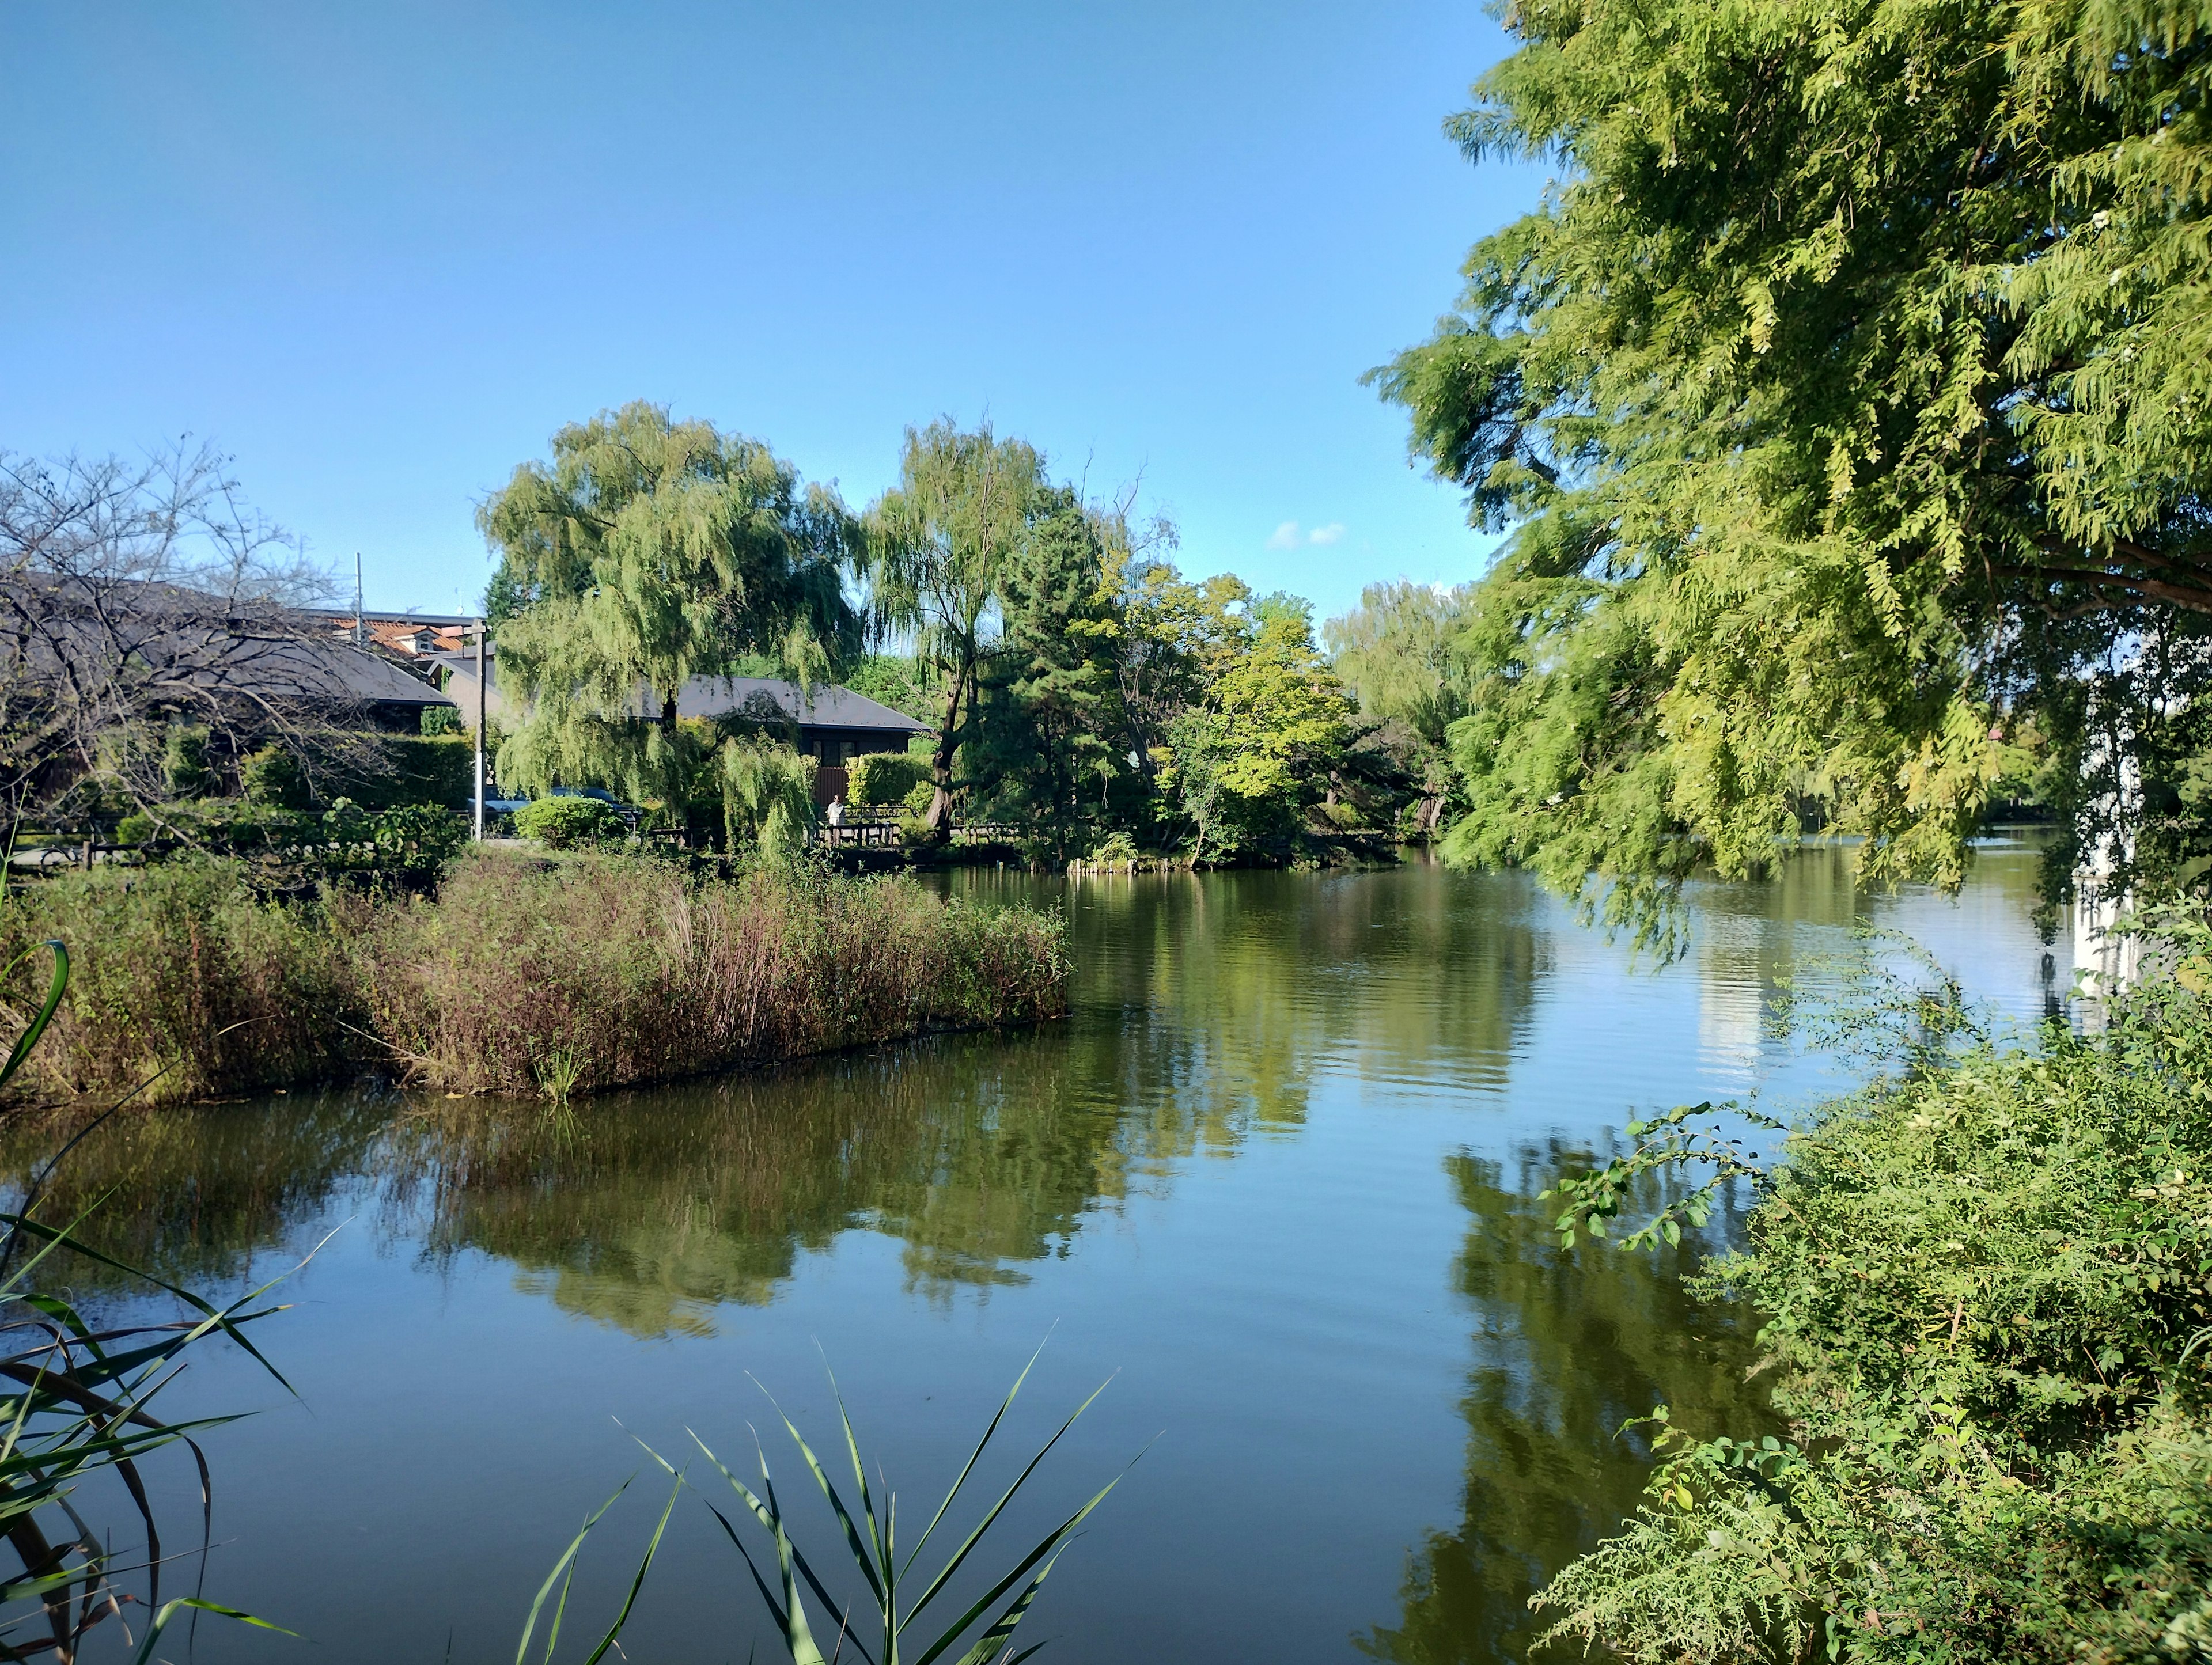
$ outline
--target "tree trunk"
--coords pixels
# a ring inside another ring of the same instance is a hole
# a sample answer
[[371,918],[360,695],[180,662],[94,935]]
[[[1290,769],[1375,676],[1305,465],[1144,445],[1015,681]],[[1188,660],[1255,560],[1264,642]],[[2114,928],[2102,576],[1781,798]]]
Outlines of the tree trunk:
[[947,696],[945,718],[933,758],[932,774],[934,793],[923,822],[935,844],[949,843],[952,833],[950,790],[959,707],[970,667],[963,665],[957,674]]

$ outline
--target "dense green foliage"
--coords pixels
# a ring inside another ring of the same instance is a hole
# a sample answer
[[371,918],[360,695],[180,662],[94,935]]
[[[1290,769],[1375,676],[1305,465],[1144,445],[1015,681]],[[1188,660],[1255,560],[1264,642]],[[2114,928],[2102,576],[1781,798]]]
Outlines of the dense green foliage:
[[953,762],[963,721],[970,716],[988,645],[986,635],[1010,564],[1029,542],[1037,500],[1044,487],[1042,459],[1020,439],[999,440],[987,422],[970,434],[942,419],[905,435],[898,483],[870,509],[870,573],[873,604],[884,624],[911,637],[917,665],[927,667],[936,689],[938,742],[932,765],[935,791],[927,819],[934,836],[949,837]]
[[500,561],[488,602],[502,617],[496,644],[501,685],[523,707],[498,752],[498,777],[510,787],[540,793],[557,785],[606,785],[631,800],[683,805],[726,737],[684,726],[681,697],[693,678],[755,673],[764,656],[784,673],[806,684],[838,672],[859,655],[861,623],[843,590],[857,549],[855,525],[831,491],[800,485],[796,472],[756,441],[721,434],[706,422],[675,422],[663,409],[639,402],[557,433],[550,463],[526,462],[483,507],[478,522]]
[[902,804],[916,787],[931,780],[930,759],[909,752],[862,754],[849,766],[850,802],[866,806],[884,806]]
[[115,833],[122,844],[147,846],[156,854],[170,850],[240,856],[252,861],[267,881],[312,884],[317,878],[345,872],[429,878],[466,842],[469,828],[454,812],[431,804],[371,811],[343,798],[323,811],[284,809],[235,799],[210,799],[160,805],[125,817]]
[[556,794],[533,800],[514,812],[515,831],[522,837],[536,840],[552,849],[566,849],[622,835],[626,829],[620,813],[605,800],[580,794]]
[[[1625,1533],[1563,1573],[1541,1598],[1565,1633],[1638,1661],[2127,1662],[2203,1658],[2212,1644],[2212,931],[2177,919],[2160,971],[2116,1004],[2101,1034],[2048,1036],[2040,1051],[1996,1047],[1964,1025],[1954,993],[1933,987],[1893,1003],[1906,1044],[1893,1073],[1800,1125],[1775,1166],[1680,1111],[1648,1129],[1638,1154],[1565,1188],[1564,1231],[1604,1234],[1633,1175],[1703,1158],[1758,1190],[1745,1248],[1710,1262],[1697,1282],[1705,1293],[1751,1302],[1766,1316],[1759,1346],[1785,1438],[1667,1438],[1643,1509]],[[1670,1239],[1714,1194],[1694,1191],[1622,1244]]]
[[1524,863],[1624,918],[1647,914],[1696,863],[1753,872],[1808,824],[1863,836],[1869,872],[1954,884],[2009,744],[2033,748],[2075,836],[2056,865],[2112,835],[2123,768],[2140,772],[2146,813],[2109,854],[2170,870],[2206,842],[2196,776],[2212,577],[2205,465],[2212,435],[2212,241],[2207,241],[2212,15],[2199,0],[2005,0],[1970,6],[1943,0],[1756,1],[1717,10],[1698,0],[1535,0],[1510,12],[1522,48],[1489,73],[1449,130],[1470,155],[1546,158],[1561,168],[1541,207],[1474,247],[1458,313],[1376,376],[1413,416],[1415,453],[1468,489],[1474,521],[1514,533],[1471,601],[1469,714],[1451,732],[1472,805],[1448,848],[1460,860]]

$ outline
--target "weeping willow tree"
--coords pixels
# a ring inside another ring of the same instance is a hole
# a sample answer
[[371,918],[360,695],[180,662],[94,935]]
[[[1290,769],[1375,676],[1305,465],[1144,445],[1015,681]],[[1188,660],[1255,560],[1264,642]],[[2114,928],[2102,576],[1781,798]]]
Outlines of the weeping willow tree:
[[1995,784],[2027,752],[2083,846],[2118,842],[2133,859],[2211,851],[2204,758],[2212,665],[2212,9],[2192,0],[1521,0],[1508,23],[1522,41],[1448,127],[1470,156],[1543,160],[1559,174],[1540,209],[1475,246],[1458,311],[1375,378],[1412,415],[1415,456],[1468,489],[1474,521],[1513,536],[1471,603],[1469,712],[1452,731],[1474,805],[1446,846],[1462,861],[1527,865],[1623,918],[1640,917],[1698,863],[1754,872],[1809,824],[1858,836],[1871,874],[1955,885]]
[[772,862],[788,862],[805,849],[807,829],[814,819],[812,762],[790,748],[760,738],[732,738],[724,740],[715,763],[722,794],[726,843],[732,851],[750,848]]
[[805,686],[837,673],[861,648],[861,624],[843,584],[856,547],[855,523],[831,490],[801,484],[794,470],[757,441],[720,433],[709,422],[673,422],[665,408],[638,402],[556,433],[550,461],[526,462],[479,512],[479,526],[500,562],[489,600],[498,616],[498,674],[520,716],[499,752],[500,779],[538,792],[557,784],[603,786],[634,799],[677,805],[702,774],[730,790],[739,776],[717,763],[723,738],[680,720],[696,683],[769,667]]
[[932,771],[935,790],[926,819],[935,839],[949,838],[953,760],[963,723],[971,714],[981,670],[995,638],[1002,588],[1015,557],[1026,545],[1040,511],[1050,507],[1042,458],[1019,439],[997,440],[988,422],[968,433],[944,419],[906,434],[898,483],[869,510],[871,597],[884,628],[910,635],[916,659],[933,675],[939,714]]

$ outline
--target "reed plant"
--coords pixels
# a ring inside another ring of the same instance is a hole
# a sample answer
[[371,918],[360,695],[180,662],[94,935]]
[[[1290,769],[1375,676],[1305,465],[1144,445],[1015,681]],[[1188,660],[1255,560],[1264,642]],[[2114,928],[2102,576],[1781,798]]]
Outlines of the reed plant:
[[[179,1102],[351,1073],[373,1054],[362,1031],[367,1018],[346,939],[323,899],[272,900],[255,887],[243,862],[203,858],[45,880],[0,904],[0,954],[14,961],[47,939],[64,942],[74,964],[70,987],[35,1054],[26,1062],[21,1086],[48,1100],[138,1092],[137,1103]],[[37,1000],[21,977],[0,980],[0,1018],[21,1029]]]
[[[1070,1414],[932,1571],[916,1573],[916,1565],[953,1512],[1036,1362],[1034,1354],[995,1411],[950,1488],[910,1547],[898,1538],[896,1497],[878,1468],[872,1484],[849,1413],[830,1377],[851,1482],[848,1495],[780,1406],[775,1411],[837,1524],[842,1556],[859,1577],[852,1598],[841,1601],[824,1576],[836,1570],[827,1556],[809,1557],[777,1492],[765,1450],[756,1442],[758,1487],[732,1471],[695,1431],[691,1440],[732,1498],[728,1513],[708,1491],[700,1493],[724,1535],[738,1553],[793,1665],[841,1665],[848,1650],[863,1665],[1019,1665],[1045,1644],[1015,1650],[1015,1635],[1073,1534],[1120,1482],[1118,1475],[1060,1522],[948,1619],[951,1601],[931,1619],[922,1615],[956,1589],[970,1560],[1045,1459],[1103,1389],[1103,1383]],[[540,1665],[552,1665],[580,1553],[615,1498],[588,1516],[541,1587],[526,1621],[515,1665],[526,1665],[540,1618],[549,1619]],[[595,1665],[617,1646],[689,1476],[648,1445],[643,1449],[675,1482],[619,1610],[584,1662]],[[758,1556],[732,1515],[751,1518],[768,1538]]]
[[1030,1023],[1066,1012],[1068,969],[1063,925],[1034,910],[985,908],[941,900],[910,880],[844,878],[799,866],[769,865],[704,883],[674,865],[648,858],[594,852],[547,864],[492,855],[459,864],[434,902],[392,902],[367,921],[360,951],[374,1026],[416,1080],[451,1091],[511,1093],[548,1091],[546,1060],[560,1057],[564,1096],[764,1063],[952,1028]]
[[[76,1234],[82,1218],[58,1228],[35,1218],[46,1187],[74,1139],[43,1166],[15,1209],[0,1212],[0,1532],[20,1561],[19,1575],[0,1583],[0,1657],[16,1660],[47,1656],[70,1665],[94,1628],[112,1619],[130,1640],[126,1607],[142,1605],[149,1617],[133,1661],[146,1665],[166,1629],[182,1612],[208,1611],[270,1629],[264,1621],[195,1595],[161,1600],[167,1555],[141,1468],[153,1452],[181,1443],[198,1468],[203,1499],[202,1552],[211,1520],[209,1466],[194,1435],[234,1419],[222,1415],[164,1422],[151,1409],[195,1345],[215,1334],[231,1340],[282,1384],[283,1379],[244,1333],[245,1326],[280,1309],[257,1305],[271,1285],[264,1285],[221,1309],[182,1288],[122,1265],[93,1249]],[[95,1326],[54,1290],[58,1256],[76,1255],[181,1303],[188,1316],[172,1322]],[[45,997],[20,1031],[0,1071],[0,1090],[16,1078],[64,1008],[71,964],[65,945],[55,940],[20,955],[8,973],[41,949],[52,952],[52,971]],[[122,1553],[91,1523],[86,1487],[104,1478],[116,1481],[143,1528],[143,1554]]]
[[[804,863],[766,864],[726,879],[702,879],[681,865],[643,856],[578,851],[554,862],[495,852],[464,856],[434,894],[328,887],[311,897],[270,897],[246,863],[210,857],[52,879],[0,903],[0,953],[13,956],[48,938],[67,943],[79,969],[21,1089],[47,1100],[118,1093],[151,1079],[143,1103],[178,1102],[340,1078],[372,1068],[450,1091],[567,1096],[779,1060],[944,1029],[1027,1024],[1066,1012],[1069,969],[1063,922],[1037,911],[945,902],[909,879],[839,878]],[[15,978],[0,986],[0,1018],[22,1023],[36,997]]]

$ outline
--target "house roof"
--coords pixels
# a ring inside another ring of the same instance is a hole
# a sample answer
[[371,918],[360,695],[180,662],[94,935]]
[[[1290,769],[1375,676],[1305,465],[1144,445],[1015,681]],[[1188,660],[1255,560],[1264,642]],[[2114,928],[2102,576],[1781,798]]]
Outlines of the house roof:
[[[797,684],[781,679],[740,678],[695,678],[686,684],[678,697],[678,709],[684,717],[710,718],[747,715],[761,720],[792,720],[802,729],[875,732],[904,737],[933,732],[930,726],[840,685],[820,684],[808,696]],[[465,711],[473,708],[477,660],[471,652],[428,655],[451,670],[447,690]],[[487,706],[495,714],[506,715],[505,702],[499,690],[495,660],[488,659]],[[641,687],[636,708],[642,714],[647,701]]]

